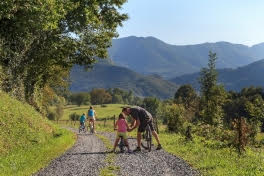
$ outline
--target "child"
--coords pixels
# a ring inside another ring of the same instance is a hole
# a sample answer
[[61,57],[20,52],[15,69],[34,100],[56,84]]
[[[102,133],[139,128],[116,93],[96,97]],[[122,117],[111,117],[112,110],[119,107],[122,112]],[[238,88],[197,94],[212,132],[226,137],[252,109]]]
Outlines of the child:
[[84,127],[85,125],[86,118],[84,112],[80,118],[80,128],[83,124]]
[[117,134],[116,139],[114,145],[113,151],[114,153],[116,149],[116,145],[117,146],[121,136],[122,137],[123,137],[126,147],[127,145],[128,151],[129,153],[133,152],[130,150],[127,138],[127,131],[129,128],[128,124],[123,113],[122,112],[119,116],[119,118],[115,124],[115,131],[117,128]]

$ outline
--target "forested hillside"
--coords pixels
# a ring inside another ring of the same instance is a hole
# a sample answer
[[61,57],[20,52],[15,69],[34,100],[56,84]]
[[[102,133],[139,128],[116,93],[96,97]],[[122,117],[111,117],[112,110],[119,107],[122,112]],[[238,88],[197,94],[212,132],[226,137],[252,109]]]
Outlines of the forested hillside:
[[130,37],[122,38],[113,40],[113,44],[109,51],[109,56],[115,63],[115,64],[127,67],[139,73],[156,74],[162,75],[166,78],[173,78],[173,77],[189,73],[193,73],[198,71],[207,64],[208,51],[216,52],[218,56],[218,59],[216,64],[217,68],[234,68],[246,65],[258,60],[264,58],[264,44],[261,44],[250,47],[239,44],[234,44],[226,42],[208,43],[193,45],[171,45],[153,37],[136,37],[132,36]]
[[73,92],[83,92],[92,90],[94,88],[121,88],[125,90],[131,90],[135,95],[140,96],[155,96],[161,98],[168,98],[174,95],[176,91],[178,86],[168,81],[164,80],[158,76],[145,76],[130,70],[126,68],[107,64],[96,64],[93,69],[86,72],[82,67],[76,66],[72,69],[71,74],[71,85],[70,90]]
[[[256,86],[264,86],[264,82],[262,76],[263,74],[264,76],[264,60],[261,60],[248,65],[247,65],[243,67],[240,67],[236,69],[219,69],[217,70],[219,79],[218,78],[218,83],[222,83],[227,90],[232,90],[239,91],[243,88],[245,87]],[[186,84],[191,84],[197,91],[199,88],[198,78],[200,74],[198,71],[197,73],[186,75],[181,76],[171,79],[171,81],[179,85]]]

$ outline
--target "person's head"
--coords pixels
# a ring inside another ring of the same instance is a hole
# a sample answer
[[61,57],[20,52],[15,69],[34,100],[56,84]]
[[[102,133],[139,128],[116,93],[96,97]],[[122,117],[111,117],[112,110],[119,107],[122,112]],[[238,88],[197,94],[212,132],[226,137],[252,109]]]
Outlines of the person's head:
[[125,115],[129,115],[130,113],[131,112],[129,107],[126,107],[122,109],[122,111]]
[[122,113],[119,114],[119,119],[125,119],[125,115]]
[[81,114],[84,116],[85,116],[85,113]]
[[90,106],[90,109],[93,109],[93,106]]

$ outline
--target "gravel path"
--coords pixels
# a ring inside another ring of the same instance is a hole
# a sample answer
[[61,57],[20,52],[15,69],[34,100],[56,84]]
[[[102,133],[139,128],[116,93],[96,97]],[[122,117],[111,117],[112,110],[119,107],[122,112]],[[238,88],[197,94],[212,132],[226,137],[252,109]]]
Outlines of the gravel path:
[[94,135],[86,134],[78,134],[78,138],[76,143],[73,147],[60,157],[52,161],[49,166],[43,169],[36,174],[36,176],[68,176],[94,176],[99,175],[99,169],[105,166],[104,160],[106,155],[105,150],[106,152],[105,146],[104,148],[103,142]]
[[[105,157],[107,153],[102,141],[94,135],[86,134],[78,134],[78,139],[75,145],[69,150],[64,154],[50,163],[49,166],[39,171],[35,176],[65,176],[63,175],[72,176],[95,176],[99,175],[99,170],[105,166]],[[158,151],[154,150],[150,152],[143,150],[140,152],[130,154],[126,153],[117,153],[115,160],[116,161],[115,165],[120,166],[120,170],[118,175],[125,176],[195,176],[200,174],[191,168],[185,161],[162,150]],[[101,133],[108,138],[113,142],[115,138],[115,133]],[[132,138],[129,138],[129,143],[132,149],[136,149],[136,139]]]
[[[192,176],[199,175],[199,173],[191,168],[185,161],[175,156],[168,153],[163,150],[147,152],[146,150],[141,150],[143,151],[130,154],[126,153],[121,153],[117,154],[116,161],[116,165],[120,166],[120,171],[119,175],[126,176],[163,176]],[[136,139],[132,138],[128,139],[131,149],[136,149]],[[103,134],[113,142],[115,138],[115,134],[105,133]]]

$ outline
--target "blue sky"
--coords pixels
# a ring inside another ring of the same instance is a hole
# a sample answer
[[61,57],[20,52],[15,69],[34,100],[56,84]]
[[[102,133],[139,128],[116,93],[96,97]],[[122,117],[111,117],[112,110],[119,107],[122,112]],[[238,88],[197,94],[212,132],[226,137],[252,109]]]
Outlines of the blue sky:
[[130,17],[128,21],[124,22],[123,27],[118,28],[119,37],[124,37],[132,35],[141,37],[152,36],[156,37],[168,43],[177,45],[194,44],[209,42],[225,41],[235,43],[245,44],[250,46],[259,43],[264,42],[264,0],[129,0],[123,7],[122,12],[128,13],[129,17]]

